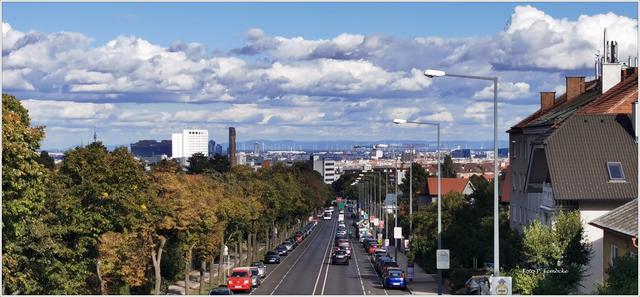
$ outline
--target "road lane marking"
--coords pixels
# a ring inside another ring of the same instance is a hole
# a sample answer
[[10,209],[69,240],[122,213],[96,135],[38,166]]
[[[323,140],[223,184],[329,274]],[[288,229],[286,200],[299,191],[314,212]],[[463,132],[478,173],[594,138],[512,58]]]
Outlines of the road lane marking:
[[355,259],[356,266],[358,274],[358,277],[361,284],[362,291],[364,295],[367,295],[365,290],[364,285],[362,280],[357,257],[357,252],[354,247],[352,243],[351,245],[352,253],[354,255]]
[[385,293],[385,295],[388,295],[388,293],[385,287],[382,279],[375,269],[375,268],[372,262],[370,261],[372,260],[371,256],[367,254],[367,259],[372,268],[374,273],[380,281],[380,282]]
[[[312,295],[316,295],[315,294],[319,280],[322,270],[324,263],[325,265],[326,255],[328,250],[331,244],[331,236],[333,233],[333,229],[332,227],[332,231],[330,234],[329,243],[328,241],[327,247],[324,254],[316,281],[314,287],[312,294]],[[334,225],[334,227],[336,226],[338,225]]]
[[294,268],[297,263],[302,257],[306,252],[312,244],[319,236],[320,235],[316,235],[312,240],[305,248],[302,252],[298,257],[291,267],[289,268],[285,274],[281,279],[273,290],[270,295],[273,295],[280,285],[286,278],[286,277],[290,271]]
[[[264,283],[270,275],[276,271],[279,267],[283,266],[285,266],[280,264],[284,264],[286,260],[292,258],[290,253],[290,255],[286,256],[284,260],[281,260],[281,262],[277,264],[273,270],[270,270],[268,274],[263,278],[261,283]],[[304,244],[309,240],[313,241],[316,237],[317,238],[320,231],[316,231],[317,228],[321,228],[316,225],[313,230],[312,233],[313,238],[309,238],[301,243]],[[310,246],[310,242],[305,248],[305,250]],[[252,295],[255,290],[255,289],[249,294]],[[290,252],[293,253],[293,252],[294,251]]]
[[[325,275],[322,288],[321,295],[324,295],[325,285],[326,287],[326,282],[328,274],[328,271],[331,265],[327,263],[327,267],[325,273]],[[331,232],[330,242],[331,244],[331,240],[335,238],[335,233],[337,229],[337,224],[335,224],[332,233]]]

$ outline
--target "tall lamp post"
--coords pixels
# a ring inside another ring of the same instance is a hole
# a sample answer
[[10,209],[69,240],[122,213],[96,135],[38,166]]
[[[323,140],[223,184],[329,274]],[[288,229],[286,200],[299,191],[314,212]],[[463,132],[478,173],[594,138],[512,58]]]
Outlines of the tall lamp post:
[[443,76],[471,79],[492,81],[494,88],[494,104],[493,108],[494,124],[494,276],[499,276],[499,209],[499,205],[498,174],[498,164],[497,160],[498,154],[498,106],[497,102],[498,86],[498,78],[496,77],[473,76],[469,75],[464,75],[445,73],[444,71],[429,69],[425,71],[424,75],[430,78],[439,77],[445,77]]
[[[442,231],[441,220],[441,164],[440,141],[440,123],[431,122],[408,121],[405,119],[394,119],[393,122],[395,124],[406,124],[408,123],[413,124],[424,125],[437,126],[437,150],[438,180],[438,188],[437,211],[438,222],[437,233],[437,241],[438,249],[442,249],[441,235]],[[438,268],[438,294],[442,296],[442,271]]]

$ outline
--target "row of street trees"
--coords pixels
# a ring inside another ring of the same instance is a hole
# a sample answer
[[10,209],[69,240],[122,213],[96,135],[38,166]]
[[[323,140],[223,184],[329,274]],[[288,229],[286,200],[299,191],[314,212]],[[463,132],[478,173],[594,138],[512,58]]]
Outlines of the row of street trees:
[[[214,261],[221,262],[224,245],[244,256],[239,259],[245,263],[259,258],[259,246],[270,248],[287,236],[315,210],[322,207],[331,196],[320,175],[304,164],[297,164],[292,167],[278,165],[256,172],[247,167],[228,168],[220,157],[206,162],[212,166],[194,161],[186,174],[174,160],[161,161],[149,171],[123,147],[109,151],[99,141],[67,151],[61,164],[51,166],[48,156],[38,155],[39,144],[44,138],[43,127],[31,127],[28,112],[15,97],[3,93],[3,164],[3,211],[3,292],[9,294],[160,294],[171,283],[183,278],[189,285],[189,273],[194,266],[204,271],[214,272]],[[219,265],[218,277],[223,274]]]

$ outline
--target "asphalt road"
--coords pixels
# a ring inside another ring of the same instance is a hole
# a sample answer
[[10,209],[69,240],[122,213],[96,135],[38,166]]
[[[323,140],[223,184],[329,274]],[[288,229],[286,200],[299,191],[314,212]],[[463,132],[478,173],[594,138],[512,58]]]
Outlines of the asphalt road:
[[[370,259],[357,239],[352,239],[352,258],[349,265],[329,265],[331,251],[337,226],[337,214],[334,214],[334,218],[330,220],[321,220],[310,236],[306,239],[277,265],[267,264],[267,274],[259,287],[253,290],[250,294],[265,295],[404,295],[411,293],[407,290],[385,290],[382,286],[381,279],[375,271]],[[346,225],[351,226],[351,221],[347,220]]]

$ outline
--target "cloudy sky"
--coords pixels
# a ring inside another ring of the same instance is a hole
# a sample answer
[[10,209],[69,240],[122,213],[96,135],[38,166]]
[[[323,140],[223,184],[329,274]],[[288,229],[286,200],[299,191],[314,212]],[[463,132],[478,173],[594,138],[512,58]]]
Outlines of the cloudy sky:
[[323,140],[432,139],[436,134],[424,128],[394,126],[390,120],[397,118],[443,122],[443,140],[492,140],[492,88],[489,82],[443,78],[432,80],[422,76],[424,69],[434,68],[453,73],[499,77],[500,125],[501,132],[539,108],[539,91],[564,92],[565,75],[583,75],[592,78],[595,53],[602,50],[602,30],[607,27],[609,39],[618,41],[620,58],[637,55],[637,3],[457,3],[351,4],[329,3],[305,4],[194,3],[186,4],[154,3],[104,3],[82,4],[3,3],[3,91],[17,95],[29,110],[34,124],[47,126],[43,148],[67,148],[89,140],[96,126],[100,139],[110,145],[125,144],[141,139],[170,139],[170,133],[189,127],[209,129],[210,138],[225,142],[228,125],[237,127],[239,141],[262,139]]

